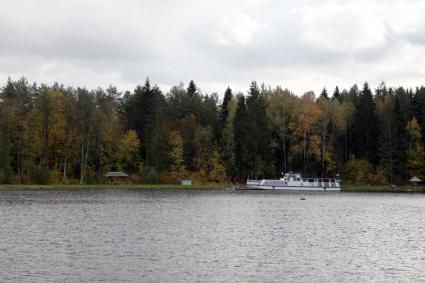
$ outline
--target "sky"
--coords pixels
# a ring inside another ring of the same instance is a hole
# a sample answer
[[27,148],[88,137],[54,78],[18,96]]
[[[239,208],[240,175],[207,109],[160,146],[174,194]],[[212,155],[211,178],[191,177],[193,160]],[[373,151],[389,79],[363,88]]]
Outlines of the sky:
[[383,80],[390,86],[416,87],[425,84],[425,0],[377,0],[373,1],[351,0],[332,1],[312,0],[289,1],[285,0],[138,0],[1,0],[0,19],[0,85],[4,85],[8,77],[15,79],[25,76],[30,82],[47,83],[59,82],[66,85],[87,87],[91,89],[113,85],[122,91],[132,89],[148,77],[166,92],[174,85],[193,79],[204,94],[216,92],[221,96],[228,85],[235,91],[246,92],[252,79],[273,87],[278,85],[300,95],[309,90],[319,93],[325,86],[331,93],[337,84],[341,89],[363,84],[366,80],[374,88]]

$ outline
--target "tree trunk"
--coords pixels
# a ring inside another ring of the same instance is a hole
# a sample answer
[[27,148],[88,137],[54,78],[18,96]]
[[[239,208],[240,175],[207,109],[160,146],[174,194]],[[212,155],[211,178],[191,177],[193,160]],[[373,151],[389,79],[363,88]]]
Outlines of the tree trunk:
[[325,147],[324,142],[326,141],[323,141],[322,150],[322,175],[321,173],[322,178],[324,178],[325,166]]
[[307,140],[307,134],[308,133],[304,132],[304,136],[303,149],[303,171],[304,175],[306,171],[306,156]]
[[83,146],[82,151],[82,166],[80,180],[80,184],[83,184],[84,182],[84,178],[87,164],[88,160],[88,155],[90,142],[90,138],[89,137],[86,144],[86,148],[85,151]]
[[64,156],[63,169],[63,174],[62,183],[66,183],[67,171],[67,157],[66,152]]

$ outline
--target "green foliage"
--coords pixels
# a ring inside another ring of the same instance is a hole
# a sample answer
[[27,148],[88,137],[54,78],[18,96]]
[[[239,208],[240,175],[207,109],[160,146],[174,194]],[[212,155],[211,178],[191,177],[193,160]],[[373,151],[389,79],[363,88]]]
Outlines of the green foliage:
[[249,160],[249,150],[247,142],[249,140],[248,123],[247,111],[245,99],[244,95],[238,95],[237,100],[237,108],[233,122],[234,136],[234,145],[235,163],[236,175],[242,179],[247,177],[249,173],[249,168],[248,164]]
[[140,147],[140,142],[135,131],[130,129],[122,138],[119,142],[119,148],[117,148],[116,152],[118,160],[117,161],[116,167],[122,167],[123,170],[129,173],[132,173],[137,171],[141,164]]
[[375,171],[369,174],[369,178],[368,183],[374,185],[385,185],[389,183],[388,177],[387,168],[386,168],[382,166],[378,166]]
[[273,152],[276,156],[280,156],[279,160],[276,162],[278,167],[282,172],[286,172],[290,167],[290,163],[289,161],[291,158],[289,150],[291,143],[295,142],[294,134],[296,122],[299,112],[299,98],[288,90],[278,87],[272,90],[265,90],[265,97],[268,103],[267,112],[268,118],[271,124],[272,136],[272,141],[271,143]]
[[255,81],[254,80],[251,84],[246,101],[247,129],[247,139],[244,141],[247,145],[247,154],[246,158],[249,165],[249,175],[256,178],[259,176],[267,176],[271,174],[266,170],[267,169],[271,151],[270,143],[271,137],[271,130],[269,121],[266,113],[267,103],[263,93],[261,93]]
[[148,166],[142,168],[142,171],[138,181],[140,183],[151,184],[155,184],[159,182],[159,175],[155,168],[153,167]]
[[369,179],[369,174],[372,168],[369,162],[365,159],[358,159],[353,156],[352,156],[348,162],[345,167],[344,179],[351,182],[355,184],[367,184]]
[[370,161],[371,163],[376,164],[378,160],[378,138],[377,140],[378,132],[378,121],[375,110],[376,108],[375,102],[371,91],[367,83],[365,83],[355,105],[356,110],[355,111],[353,123],[353,154],[361,158],[364,158]]
[[240,93],[235,96],[228,86],[220,103],[217,94],[204,94],[192,80],[186,87],[182,84],[173,87],[165,94],[148,79],[131,92],[120,93],[112,86],[106,89],[65,88],[57,83],[50,86],[31,84],[24,78],[15,81],[9,79],[0,92],[0,183],[97,183],[104,181],[103,173],[113,170],[122,170],[130,174],[132,182],[166,182],[175,183],[184,178],[190,178],[199,183],[218,182],[243,182],[248,178],[277,178],[284,171],[303,171],[305,175],[331,177],[341,172],[346,182],[378,184],[405,183],[413,174],[424,179],[425,155],[425,87],[414,90],[400,88],[388,88],[383,82],[373,93],[366,83],[360,91],[356,85],[348,90],[336,88],[331,99],[326,89],[317,97],[312,91],[298,96],[281,87],[272,88],[252,82],[246,95]]
[[424,180],[425,174],[425,153],[424,146],[422,142],[421,130],[416,118],[412,118],[412,120],[408,122],[407,127],[406,127],[409,132],[410,136],[410,145],[408,153],[407,167],[411,176],[416,176]]
[[36,184],[49,184],[51,179],[50,172],[50,170],[46,168],[37,166],[34,166],[32,169],[32,178]]
[[224,128],[222,132],[221,143],[221,149],[223,162],[226,169],[227,175],[231,178],[235,178],[235,144],[234,125],[234,121],[236,110],[237,105],[235,100],[229,100],[227,108],[228,108],[228,112]]
[[219,153],[216,149],[214,149],[211,154],[210,158],[209,159],[209,172],[208,181],[210,182],[221,183],[225,181],[226,179],[226,170],[224,166],[221,161],[222,159]]

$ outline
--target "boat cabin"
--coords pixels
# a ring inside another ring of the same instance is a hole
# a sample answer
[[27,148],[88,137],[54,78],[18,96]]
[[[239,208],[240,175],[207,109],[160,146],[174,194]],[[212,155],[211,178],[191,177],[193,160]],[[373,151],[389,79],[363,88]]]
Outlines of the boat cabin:
[[322,187],[332,187],[336,186],[339,187],[339,184],[340,180],[335,178],[303,178],[301,174],[297,173],[290,172],[285,174],[284,175],[283,177],[279,179],[280,181],[284,182],[284,186],[301,186]]

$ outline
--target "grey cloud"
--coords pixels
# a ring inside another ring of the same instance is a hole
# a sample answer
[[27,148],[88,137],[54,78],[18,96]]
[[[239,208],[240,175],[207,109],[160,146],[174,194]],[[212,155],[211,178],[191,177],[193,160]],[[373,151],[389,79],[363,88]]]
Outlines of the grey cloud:
[[[177,1],[92,0],[88,1],[42,0],[37,1],[21,0],[4,0],[0,16],[0,76],[3,81],[9,76],[28,76],[29,80],[50,83],[54,81],[90,87],[116,85],[123,90],[132,88],[148,76],[161,86],[168,87],[194,78],[205,92],[220,91],[229,84],[238,90],[245,91],[251,79],[263,80],[270,85],[285,84],[298,93],[312,89],[318,91],[326,84],[351,84],[369,80],[372,85],[376,81],[388,78],[388,84],[397,83],[404,79],[408,83],[422,84],[420,78],[424,71],[420,64],[425,60],[425,55],[422,51],[425,35],[421,13],[425,10],[425,5],[415,0],[404,8],[404,13],[411,12],[411,17],[398,17],[395,24],[390,16],[394,9],[401,9],[402,1],[397,0],[368,2],[350,0],[329,2],[324,0],[280,1],[276,0],[196,1],[189,0]],[[374,32],[368,32],[358,21],[370,20]],[[368,10],[368,16],[364,18],[359,17],[364,8]],[[410,58],[413,52],[420,60]],[[407,73],[406,65],[412,66]]]

